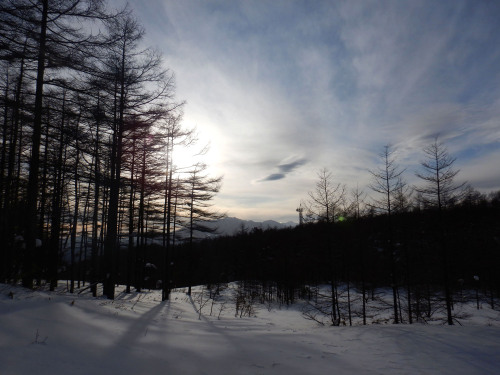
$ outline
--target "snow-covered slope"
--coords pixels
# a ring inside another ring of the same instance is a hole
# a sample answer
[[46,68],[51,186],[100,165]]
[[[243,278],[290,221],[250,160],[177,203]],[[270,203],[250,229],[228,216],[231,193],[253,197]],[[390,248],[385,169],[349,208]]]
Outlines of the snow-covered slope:
[[[124,375],[153,374],[331,374],[497,374],[500,368],[500,328],[486,325],[456,326],[404,325],[378,325],[347,327],[323,327],[303,318],[301,312],[295,308],[272,306],[256,306],[250,317],[235,317],[234,306],[229,299],[215,305],[206,304],[199,315],[200,294],[194,293],[192,300],[181,291],[173,293],[171,301],[161,303],[159,292],[119,294],[114,302],[83,295],[70,295],[63,292],[33,292],[0,284],[0,375],[61,374],[83,375],[116,374]],[[12,299],[7,296],[11,290],[14,294]]]

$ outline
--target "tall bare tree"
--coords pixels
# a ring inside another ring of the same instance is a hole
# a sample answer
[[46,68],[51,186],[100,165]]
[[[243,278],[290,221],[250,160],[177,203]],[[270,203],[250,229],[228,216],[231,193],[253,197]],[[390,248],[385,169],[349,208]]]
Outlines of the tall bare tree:
[[40,0],[3,1],[0,6],[0,12],[2,19],[0,30],[0,45],[7,47],[0,52],[1,59],[25,58],[36,64],[35,73],[35,91],[33,115],[33,123],[31,135],[31,151],[29,163],[29,173],[26,197],[26,212],[27,216],[25,232],[26,248],[24,256],[23,286],[31,287],[33,282],[34,268],[33,260],[36,237],[40,234],[37,228],[37,212],[39,189],[40,150],[42,134],[42,119],[44,92],[44,86],[62,81],[61,76],[57,77],[57,72],[63,70],[67,71],[81,68],[86,60],[87,53],[97,40],[91,33],[91,28],[82,28],[80,21],[87,19],[103,19],[107,17],[103,11],[103,2],[99,0],[62,0],[58,1]]
[[383,151],[379,154],[380,166],[376,169],[370,171],[372,178],[372,183],[368,186],[379,196],[373,199],[372,207],[386,214],[387,218],[387,225],[386,242],[385,246],[389,254],[389,258],[391,263],[391,275],[393,294],[394,323],[398,324],[400,320],[399,312],[398,291],[398,281],[396,273],[397,269],[394,242],[392,216],[395,209],[398,196],[404,189],[406,185],[402,177],[405,170],[399,167],[396,162],[394,151],[390,145],[385,145]]
[[104,285],[104,293],[109,299],[114,299],[114,291],[116,268],[116,258],[119,238],[118,234],[118,215],[123,149],[123,138],[126,132],[125,125],[127,117],[141,116],[142,121],[151,123],[182,105],[173,103],[174,87],[172,72],[163,68],[161,54],[151,49],[140,49],[140,43],[144,35],[144,30],[137,20],[128,12],[122,16],[112,19],[108,26],[111,39],[115,41],[109,50],[103,63],[103,73],[109,76],[115,104],[112,137],[110,191],[104,259],[106,272],[106,279]]
[[466,182],[461,183],[457,183],[455,178],[460,171],[453,168],[456,158],[450,156],[444,144],[436,137],[433,143],[424,148],[425,160],[421,162],[422,171],[415,174],[424,182],[424,185],[415,188],[423,200],[424,206],[437,209],[438,215],[438,227],[440,243],[440,251],[443,273],[445,292],[445,296],[447,315],[447,323],[453,326],[452,303],[453,305],[450,282],[449,256],[448,242],[446,236],[445,224],[442,215],[443,210],[452,205],[462,198],[465,193]]
[[159,130],[166,135],[165,150],[165,167],[166,165],[164,187],[163,208],[162,244],[165,249],[164,260],[164,269],[162,285],[162,300],[167,300],[169,297],[171,285],[170,286],[171,263],[170,259],[171,255],[171,249],[174,242],[174,237],[170,234],[175,233],[176,226],[175,213],[176,200],[179,195],[179,184],[174,184],[174,155],[177,147],[188,147],[197,142],[197,137],[193,129],[184,129],[181,124],[182,114],[170,114],[166,118],[159,122]]
[[[212,208],[212,200],[219,191],[221,187],[222,180],[222,176],[216,177],[211,177],[206,173],[207,165],[203,163],[196,163],[188,173],[188,177],[185,181],[186,203],[188,207],[187,214],[184,221],[186,227],[188,228],[190,249],[192,250],[195,237],[195,231],[199,233],[213,232],[217,230],[210,226],[206,225],[207,222],[217,220],[222,218],[226,215],[218,212]],[[192,264],[194,259],[189,260],[190,275],[188,275],[189,280],[192,281]],[[191,295],[191,281],[189,284],[188,295]]]
[[317,173],[318,179],[314,190],[308,193],[309,198],[306,204],[306,216],[312,220],[326,224],[324,233],[326,243],[327,263],[329,267],[330,279],[330,297],[329,302],[331,306],[330,312],[332,324],[338,325],[340,321],[340,313],[338,301],[337,274],[337,261],[332,239],[332,229],[331,224],[333,224],[339,216],[344,205],[346,192],[346,185],[334,182],[333,174],[326,168],[323,168]]

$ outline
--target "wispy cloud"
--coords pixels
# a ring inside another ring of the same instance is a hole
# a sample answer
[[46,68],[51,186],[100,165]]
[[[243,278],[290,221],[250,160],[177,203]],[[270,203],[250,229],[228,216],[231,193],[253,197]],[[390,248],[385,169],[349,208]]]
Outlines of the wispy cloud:
[[[280,0],[270,2],[250,1],[202,1],[152,0],[154,6],[137,8],[150,36],[165,54],[166,63],[176,74],[178,96],[187,101],[184,118],[187,126],[197,126],[200,136],[212,140],[208,163],[226,178],[217,203],[225,208],[251,215],[253,219],[269,218],[273,209],[281,215],[288,210],[294,215],[295,205],[313,186],[317,170],[325,165],[348,186],[362,185],[369,180],[367,170],[373,168],[383,145],[390,143],[398,148],[399,160],[411,175],[422,157],[421,150],[437,135],[446,143],[450,152],[458,156],[457,165],[469,176],[472,184],[500,188],[500,171],[472,167],[474,159],[491,168],[500,142],[500,25],[500,2],[457,0],[403,2],[396,0],[371,2],[351,0],[305,2]],[[281,161],[280,155],[295,155]],[[251,204],[243,197],[252,197]]]

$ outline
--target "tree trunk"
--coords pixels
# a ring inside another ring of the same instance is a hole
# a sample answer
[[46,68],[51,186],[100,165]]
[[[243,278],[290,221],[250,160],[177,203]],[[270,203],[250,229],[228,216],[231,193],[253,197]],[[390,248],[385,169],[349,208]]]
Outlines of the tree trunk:
[[51,230],[49,250],[49,268],[50,290],[52,291],[57,287],[60,240],[60,232],[61,224],[63,192],[63,155],[65,146],[64,141],[65,111],[65,107],[66,101],[64,92],[63,96],[62,115],[59,132],[59,137],[58,154],[54,177],[54,195],[52,205]]
[[75,137],[76,142],[75,146],[76,150],[76,158],[74,168],[74,197],[73,222],[72,226],[71,235],[71,264],[70,268],[71,270],[70,275],[71,279],[70,288],[70,293],[74,293],[75,275],[75,260],[76,238],[77,227],[78,221],[79,199],[79,191],[78,170],[80,151],[79,153],[78,138],[78,133],[79,119],[76,124]]
[[48,0],[42,0],[42,14],[40,26],[38,58],[34,116],[34,120],[32,138],[27,195],[26,246],[26,250],[23,258],[24,264],[22,283],[24,287],[33,288],[34,265],[33,260],[35,251],[37,231],[37,219],[38,185],[40,150],[41,134],[43,95],[47,28],[48,10]]

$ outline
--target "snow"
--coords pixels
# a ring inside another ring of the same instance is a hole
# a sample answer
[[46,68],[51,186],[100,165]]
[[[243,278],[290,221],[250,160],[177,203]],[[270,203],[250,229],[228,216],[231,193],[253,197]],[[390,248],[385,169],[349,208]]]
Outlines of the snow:
[[[200,288],[194,289],[193,298],[187,297],[182,289],[174,292],[170,301],[160,303],[161,295],[158,291],[127,294],[120,292],[114,301],[92,297],[87,294],[71,295],[65,292],[65,284],[61,284],[57,292],[33,291],[0,284],[0,375],[47,374],[200,374],[424,374],[489,374],[500,373],[500,328],[498,324],[498,313],[485,307],[472,319],[455,326],[414,324],[410,325],[377,324],[364,326],[342,327],[321,326],[310,320],[304,319],[299,306],[256,305],[250,317],[235,317],[234,302],[222,299],[214,306],[208,300],[199,315]],[[13,291],[13,299],[7,295]]]

